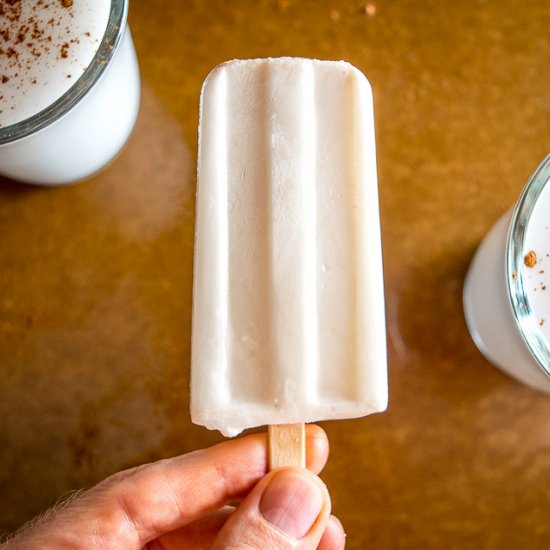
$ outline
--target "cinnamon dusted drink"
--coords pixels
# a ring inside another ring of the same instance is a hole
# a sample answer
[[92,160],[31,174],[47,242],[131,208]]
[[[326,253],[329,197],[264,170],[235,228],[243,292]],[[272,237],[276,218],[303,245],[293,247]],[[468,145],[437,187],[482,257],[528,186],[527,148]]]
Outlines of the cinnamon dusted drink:
[[127,139],[134,125],[139,105],[139,73],[132,41],[126,25],[127,2],[123,0],[5,0],[0,2],[0,174],[21,181],[53,185],[73,182],[93,174],[115,156]]
[[550,392],[550,215],[550,155],[539,166],[529,180],[513,211],[504,214],[482,242],[472,262],[466,280],[464,292],[464,302],[466,318],[472,336],[478,347],[490,361],[515,378],[537,389]]

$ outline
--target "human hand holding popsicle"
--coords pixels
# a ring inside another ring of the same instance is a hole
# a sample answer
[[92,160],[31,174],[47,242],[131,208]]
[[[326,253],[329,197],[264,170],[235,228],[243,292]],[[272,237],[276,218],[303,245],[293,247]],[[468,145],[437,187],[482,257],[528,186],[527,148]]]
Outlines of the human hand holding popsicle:
[[[267,474],[267,443],[265,434],[256,434],[225,442],[210,448],[118,473],[47,514],[10,541],[0,546],[1,550],[51,550],[60,548],[75,549],[119,550],[253,549],[270,550],[301,549],[339,550],[344,548],[344,533],[338,520],[330,515],[330,498],[324,485],[316,475],[325,465],[328,455],[328,443],[324,431],[316,426],[308,426],[306,436],[307,468],[280,469]],[[229,502],[240,502],[239,507],[230,506]]]

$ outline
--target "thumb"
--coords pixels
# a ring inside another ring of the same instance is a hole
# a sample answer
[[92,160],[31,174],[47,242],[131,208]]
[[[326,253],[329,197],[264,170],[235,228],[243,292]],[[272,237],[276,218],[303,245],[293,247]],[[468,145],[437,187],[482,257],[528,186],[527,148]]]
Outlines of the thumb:
[[328,521],[331,507],[329,494],[324,484],[313,472],[299,468],[283,468],[269,473],[262,479],[242,502],[226,523],[216,538],[213,546],[214,550],[242,549],[275,550],[313,550],[317,548]]

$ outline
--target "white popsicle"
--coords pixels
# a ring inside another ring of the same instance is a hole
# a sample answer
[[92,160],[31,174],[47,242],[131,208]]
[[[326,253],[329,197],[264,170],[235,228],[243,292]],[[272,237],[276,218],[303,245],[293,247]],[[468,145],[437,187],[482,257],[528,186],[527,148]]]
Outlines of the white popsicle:
[[358,417],[385,410],[387,403],[387,378],[384,303],[372,96],[370,85],[362,73],[347,62],[289,58],[234,60],[215,68],[205,81],[201,97],[194,286],[191,387],[191,414],[193,422],[232,436],[254,426]]

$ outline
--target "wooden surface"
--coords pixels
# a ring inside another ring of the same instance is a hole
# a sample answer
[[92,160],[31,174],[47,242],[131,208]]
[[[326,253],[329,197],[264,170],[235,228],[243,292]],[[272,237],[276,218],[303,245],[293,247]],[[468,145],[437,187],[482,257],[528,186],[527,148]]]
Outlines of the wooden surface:
[[289,466],[306,467],[305,424],[296,424],[272,425],[268,427],[268,445],[269,469],[272,470],[282,467]]
[[466,331],[461,304],[462,280],[476,245],[498,216],[515,201],[527,177],[550,149],[550,8],[546,0],[479,0],[435,1],[375,0],[371,2],[326,0],[192,1],[131,0],[130,21],[142,69],[143,99],[137,127],[125,150],[108,169],[87,182],[63,189],[38,189],[0,180],[0,531],[10,530],[54,503],[65,492],[89,485],[122,468],[219,442],[222,436],[191,424],[188,411],[192,263],[198,100],[202,80],[215,64],[234,57],[293,55],[350,60],[370,77],[375,97],[389,351],[390,407],[387,413],[356,420],[325,423],[332,454],[323,475],[348,535],[350,550],[503,549],[546,548],[550,539],[550,399],[508,379],[482,359]]

